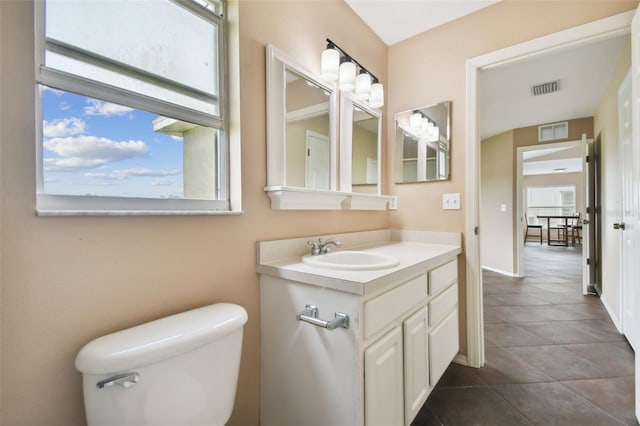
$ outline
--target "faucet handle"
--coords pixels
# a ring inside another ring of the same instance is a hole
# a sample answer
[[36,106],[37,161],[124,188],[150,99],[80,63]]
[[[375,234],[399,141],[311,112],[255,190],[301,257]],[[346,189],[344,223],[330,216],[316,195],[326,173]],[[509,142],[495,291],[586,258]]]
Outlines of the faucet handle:
[[317,241],[308,241],[307,244],[312,246],[311,249],[311,255],[316,255],[320,254],[320,245],[322,244],[320,239]]

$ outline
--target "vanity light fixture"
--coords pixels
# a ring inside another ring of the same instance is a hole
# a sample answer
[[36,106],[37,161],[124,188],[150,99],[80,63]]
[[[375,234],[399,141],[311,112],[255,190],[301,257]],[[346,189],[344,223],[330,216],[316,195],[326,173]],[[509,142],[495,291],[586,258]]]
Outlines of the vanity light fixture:
[[[346,92],[351,92],[355,90],[355,95],[358,100],[369,100],[369,106],[373,108],[381,108],[384,104],[384,89],[378,78],[372,74],[350,55],[330,40],[326,38],[327,44],[327,48],[322,52],[321,61],[321,74],[324,79],[331,82],[338,80],[339,90]],[[356,68],[360,68],[360,72],[356,78]]]
[[412,131],[421,138],[425,138],[427,142],[437,142],[439,139],[439,127],[435,125],[435,122],[419,110],[414,110],[409,118],[409,124]]

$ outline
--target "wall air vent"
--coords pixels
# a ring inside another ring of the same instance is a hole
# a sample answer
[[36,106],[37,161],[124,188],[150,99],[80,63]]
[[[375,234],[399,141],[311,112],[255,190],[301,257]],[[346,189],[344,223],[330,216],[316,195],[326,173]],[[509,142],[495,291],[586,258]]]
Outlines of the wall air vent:
[[555,92],[559,90],[559,80],[552,81],[543,83],[531,86],[531,91],[534,96],[542,95],[551,93]]

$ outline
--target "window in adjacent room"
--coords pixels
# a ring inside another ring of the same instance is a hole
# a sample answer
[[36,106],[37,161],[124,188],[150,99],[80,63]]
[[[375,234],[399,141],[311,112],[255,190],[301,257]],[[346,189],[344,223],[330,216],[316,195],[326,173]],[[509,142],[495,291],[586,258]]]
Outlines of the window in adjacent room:
[[117,0],[105,1],[47,0],[38,6],[36,23],[40,45],[36,53],[39,66],[37,72],[39,110],[38,125],[38,184],[37,207],[39,214],[184,214],[228,212],[232,210],[230,203],[226,65],[225,58],[224,3],[220,0]]
[[[543,224],[546,228],[546,219],[537,219],[537,215],[548,215],[552,216],[561,215],[573,215],[576,211],[576,185],[560,185],[556,186],[528,186],[526,195],[527,203],[526,209],[527,213],[527,219],[529,224]],[[565,222],[562,219],[552,219],[550,223],[552,227]]]

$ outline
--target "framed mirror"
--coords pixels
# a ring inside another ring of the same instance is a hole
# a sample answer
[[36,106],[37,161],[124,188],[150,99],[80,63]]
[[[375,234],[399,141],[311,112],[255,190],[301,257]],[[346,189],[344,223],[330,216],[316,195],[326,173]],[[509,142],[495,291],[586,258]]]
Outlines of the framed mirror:
[[381,111],[373,109],[359,102],[352,96],[343,94],[341,98],[341,129],[340,133],[341,147],[341,190],[357,193],[376,194],[381,194],[380,182],[381,178]]
[[267,154],[268,158],[267,187],[282,187],[329,191],[337,189],[337,94],[335,86],[324,81],[315,73],[303,67],[273,46],[267,46]]
[[450,133],[450,100],[433,105],[396,113],[395,118],[395,181],[399,183],[422,182],[445,180],[450,178],[450,152],[451,148]]

